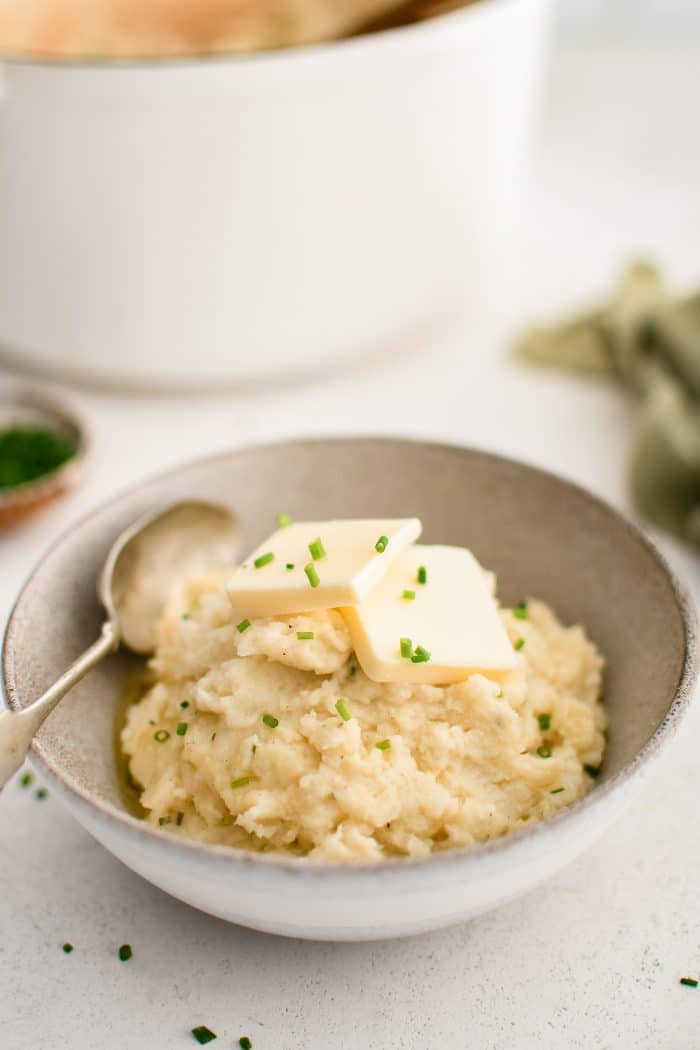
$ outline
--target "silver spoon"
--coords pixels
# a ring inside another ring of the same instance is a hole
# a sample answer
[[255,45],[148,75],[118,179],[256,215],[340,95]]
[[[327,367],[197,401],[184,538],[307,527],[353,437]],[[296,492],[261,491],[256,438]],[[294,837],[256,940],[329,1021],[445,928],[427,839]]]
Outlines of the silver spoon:
[[19,711],[0,710],[0,791],[20,766],[36,733],[61,699],[96,665],[122,642],[137,653],[148,653],[155,647],[156,626],[167,600],[179,582],[197,574],[232,564],[237,546],[238,531],[234,515],[226,507],[189,500],[146,515],[122,532],[110,550],[98,581],[98,595],[107,615],[100,636],[42,696],[29,706]]

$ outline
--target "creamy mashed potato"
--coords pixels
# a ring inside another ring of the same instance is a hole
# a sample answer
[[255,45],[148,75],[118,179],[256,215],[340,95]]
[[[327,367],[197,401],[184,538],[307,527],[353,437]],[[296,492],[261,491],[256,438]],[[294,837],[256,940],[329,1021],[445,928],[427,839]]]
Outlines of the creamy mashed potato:
[[[478,674],[449,687],[372,683],[355,661],[345,621],[335,610],[256,620],[242,633],[237,630],[221,576],[193,580],[171,605],[160,626],[158,646],[150,667],[155,680],[142,699],[129,709],[121,741],[150,822],[187,837],[256,851],[281,851],[329,861],[376,861],[392,856],[425,857],[433,851],[480,843],[549,816],[586,794],[603,756],[605,717],[601,701],[602,658],[580,627],[563,627],[546,604],[530,600],[524,619],[505,609],[501,618],[522,659],[521,666],[498,682]],[[342,697],[352,717],[345,722],[335,706]],[[311,631],[314,639],[298,639],[297,634]]]

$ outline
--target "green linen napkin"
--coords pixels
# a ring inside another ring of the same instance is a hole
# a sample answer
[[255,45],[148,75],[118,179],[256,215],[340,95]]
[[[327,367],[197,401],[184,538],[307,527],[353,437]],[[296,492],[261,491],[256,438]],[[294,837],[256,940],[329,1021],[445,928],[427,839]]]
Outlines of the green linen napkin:
[[592,311],[558,325],[533,329],[523,336],[517,346],[517,354],[528,361],[608,377],[629,389],[639,402],[629,464],[631,491],[639,511],[660,526],[700,547],[700,292],[680,299],[669,294],[656,267],[640,260],[630,265],[622,276],[609,302]]

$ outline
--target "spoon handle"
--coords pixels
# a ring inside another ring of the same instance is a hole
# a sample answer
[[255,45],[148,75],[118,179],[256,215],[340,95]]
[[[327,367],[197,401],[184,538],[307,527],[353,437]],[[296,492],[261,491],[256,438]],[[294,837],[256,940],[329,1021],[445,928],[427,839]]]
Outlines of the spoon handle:
[[18,711],[0,710],[0,791],[4,787],[23,762],[33,738],[45,720],[57,704],[96,664],[117,647],[119,640],[115,625],[108,621],[103,626],[100,636],[42,696],[29,706]]

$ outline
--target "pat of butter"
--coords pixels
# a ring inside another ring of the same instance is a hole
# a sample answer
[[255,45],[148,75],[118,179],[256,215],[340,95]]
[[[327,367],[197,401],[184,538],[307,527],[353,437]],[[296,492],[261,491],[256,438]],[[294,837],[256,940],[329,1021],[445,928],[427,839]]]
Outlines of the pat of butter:
[[[367,597],[391,566],[397,556],[419,537],[422,527],[418,519],[366,519],[295,523],[276,532],[255,550],[245,562],[234,571],[227,584],[227,590],[236,614],[248,618],[270,616],[357,604]],[[324,553],[315,557],[311,550],[319,539]],[[387,541],[385,549],[379,552],[375,546],[383,536]]]
[[[447,546],[414,546],[400,554],[385,576],[368,597],[359,606],[342,608],[359,663],[367,676],[375,682],[410,682],[443,685],[463,680],[473,673],[495,674],[513,669],[519,662],[504,628],[481,566],[467,549]],[[428,662],[416,662],[401,654],[401,639],[409,639],[414,653],[418,646],[430,654]],[[423,566],[426,571],[426,584],[419,583],[419,570]]]

